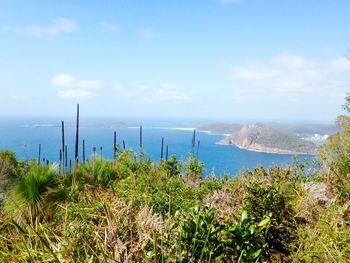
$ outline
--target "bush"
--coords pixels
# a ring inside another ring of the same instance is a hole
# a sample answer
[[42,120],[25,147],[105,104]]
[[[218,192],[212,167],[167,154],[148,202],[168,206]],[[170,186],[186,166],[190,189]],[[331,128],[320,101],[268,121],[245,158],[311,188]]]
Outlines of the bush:
[[298,232],[299,238],[296,242],[291,244],[292,250],[293,251],[289,257],[290,261],[295,262],[349,262],[350,256],[350,231],[349,222],[344,223],[342,218],[343,212],[338,207],[332,207],[329,209],[323,209],[320,213],[318,220],[315,225],[307,227],[298,226]]
[[[340,131],[335,134],[331,135],[327,138],[327,143],[321,146],[318,153],[323,164],[325,172],[323,174],[326,180],[335,188],[338,193],[339,201],[343,203],[350,199],[350,129],[350,116],[343,115],[338,117],[337,121],[340,128]],[[350,93],[348,93],[346,98],[346,102],[344,108],[350,114]]]
[[257,223],[259,222],[268,216],[270,218],[270,222],[269,226],[264,233],[264,238],[267,244],[267,247],[265,251],[265,255],[269,254],[269,250],[273,250],[280,253],[288,255],[289,253],[289,243],[296,238],[296,231],[294,217],[292,209],[287,206],[285,198],[279,192],[278,188],[273,185],[264,186],[255,182],[248,186],[243,209],[247,211],[250,216],[253,223]]
[[131,172],[130,176],[117,181],[113,185],[114,191],[127,202],[132,202],[135,207],[139,207],[143,205],[148,205],[149,207],[153,207],[154,211],[163,214],[173,214],[178,210],[194,206],[198,200],[195,189],[191,185],[184,184],[181,177],[170,177],[165,170],[163,170],[155,166],[147,173],[141,170],[134,172],[136,173]]
[[5,150],[0,150],[0,178],[3,179],[6,177],[11,177],[13,178],[19,176],[20,169],[20,165],[17,160],[14,152],[9,151]]
[[177,160],[175,155],[172,155],[168,161],[164,161],[164,160],[161,162],[161,166],[165,166],[165,168],[170,177],[177,177],[181,176],[182,168],[182,163]]
[[204,167],[203,163],[199,161],[195,158],[192,156],[190,156],[187,160],[186,162],[185,171],[187,181],[196,184],[202,179],[202,174],[204,171]]
[[28,223],[32,223],[37,220],[41,221],[46,217],[51,216],[54,212],[54,205],[59,201],[66,197],[64,188],[60,183],[57,171],[57,166],[53,165],[45,165],[43,166],[33,165],[24,176],[17,181],[6,200],[5,209],[8,213],[20,221],[24,220]]
[[269,248],[264,237],[264,232],[268,230],[270,218],[266,217],[258,223],[253,223],[247,211],[243,211],[240,219],[234,218],[229,222],[223,224],[216,219],[216,209],[201,210],[196,206],[191,212],[177,216],[176,225],[179,237],[176,250],[177,252],[177,260],[183,262],[233,262],[258,262],[263,260],[264,256],[264,252]]
[[99,157],[95,159],[78,165],[76,173],[76,180],[78,184],[82,184],[99,185],[106,186],[112,183],[118,176],[117,171],[114,165],[113,161],[109,161],[100,159]]
[[[212,174],[205,179],[201,179],[204,168],[199,161],[191,158],[185,162],[177,161],[175,157],[157,164],[145,156],[140,157],[128,150],[119,153],[117,161],[100,160],[100,158],[78,165],[76,173],[77,190],[71,198],[66,197],[71,185],[71,173],[62,177],[57,173],[58,167],[30,163],[16,182],[6,202],[5,215],[0,216],[0,260],[13,262],[30,261],[56,261],[79,262],[116,261],[143,262],[269,262],[286,260],[295,261],[328,261],[332,259],[343,263],[349,256],[349,235],[348,231],[350,205],[341,210],[338,205],[323,207],[313,204],[303,186],[304,181],[319,180],[319,174],[314,175],[307,172],[304,164],[299,163],[290,167],[281,167],[273,166],[268,169],[261,167],[244,171],[236,177],[218,179]],[[312,222],[306,220],[297,226],[294,217],[298,218],[296,212],[303,202],[317,212]]]
[[215,209],[210,209],[206,211],[199,210],[199,207],[195,207],[188,213],[176,216],[177,218],[176,225],[179,237],[178,236],[177,244],[178,260],[182,262],[209,262],[223,255],[224,250],[224,246],[219,233],[225,228],[215,220]]

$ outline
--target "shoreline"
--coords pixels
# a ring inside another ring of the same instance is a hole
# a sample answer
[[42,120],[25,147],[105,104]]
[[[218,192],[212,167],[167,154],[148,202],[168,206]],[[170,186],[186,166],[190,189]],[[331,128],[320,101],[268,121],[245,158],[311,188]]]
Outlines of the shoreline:
[[[316,154],[311,153],[307,153],[289,152],[281,152],[275,151],[259,150],[257,149],[244,147],[236,144],[230,144],[218,142],[214,143],[218,145],[230,146],[234,146],[240,149],[246,150],[249,151],[261,153],[274,154],[291,155],[310,155],[315,156]],[[281,151],[283,151],[282,149]]]
[[220,133],[216,133],[209,130],[196,130],[199,132],[205,133],[209,135],[218,135],[227,137],[231,135],[231,134]]

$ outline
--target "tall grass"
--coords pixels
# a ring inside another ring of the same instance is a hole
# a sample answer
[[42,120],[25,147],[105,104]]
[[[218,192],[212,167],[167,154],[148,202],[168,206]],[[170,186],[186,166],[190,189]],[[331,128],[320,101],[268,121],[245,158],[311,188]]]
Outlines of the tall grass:
[[[18,180],[8,196],[4,215],[0,216],[0,261],[19,262],[237,262],[293,262],[330,261],[345,262],[350,255],[348,244],[350,233],[345,216],[348,208],[334,205],[333,208],[313,204],[315,200],[303,188],[304,180],[313,181],[312,177],[299,165],[295,167],[272,167],[268,169],[261,167],[244,171],[234,178],[210,176],[202,179],[203,165],[192,157],[184,161],[178,161],[175,157],[156,163],[142,153],[142,159],[130,150],[119,152],[117,161],[94,158],[77,166],[76,175],[76,191],[71,195],[71,174],[59,175],[57,166],[40,166],[33,164]],[[305,210],[315,213],[309,217]]]
[[33,164],[24,176],[20,178],[14,187],[13,187],[5,204],[5,211],[19,221],[19,222],[24,221],[31,224],[36,220],[41,220],[46,217],[50,217],[54,213],[55,205],[56,203],[65,198],[65,192],[62,185],[60,185],[57,165],[46,165],[40,166]]
[[117,174],[117,170],[113,162],[111,161],[104,160],[100,158],[95,158],[95,159],[78,165],[76,173],[76,179],[78,184],[82,184],[99,185],[106,186],[115,181],[119,175]]

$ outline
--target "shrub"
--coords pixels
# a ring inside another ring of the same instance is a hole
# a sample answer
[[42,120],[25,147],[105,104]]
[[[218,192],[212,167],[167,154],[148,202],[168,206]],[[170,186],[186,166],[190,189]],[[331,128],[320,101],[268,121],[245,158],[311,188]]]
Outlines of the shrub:
[[267,244],[267,248],[265,251],[265,255],[269,254],[269,250],[274,250],[280,253],[287,254],[290,252],[288,248],[289,244],[296,236],[295,221],[294,223],[293,213],[290,208],[287,206],[285,198],[279,192],[277,187],[273,185],[264,186],[254,182],[247,188],[247,192],[243,209],[246,210],[251,217],[252,222],[257,223],[259,222],[268,216],[270,218],[270,222],[269,226],[264,233],[264,238]]
[[229,222],[223,224],[216,219],[216,209],[201,210],[196,206],[191,212],[177,216],[176,226],[179,236],[176,246],[177,256],[177,260],[183,262],[233,262],[257,262],[262,261],[264,252],[268,247],[264,235],[264,231],[267,231],[270,222],[270,218],[266,217],[258,223],[253,223],[247,211],[243,211],[240,219],[234,218]]
[[33,165],[24,176],[19,179],[11,191],[8,198],[6,199],[5,210],[20,221],[25,220],[29,223],[32,223],[37,220],[41,221],[44,217],[51,216],[53,213],[55,203],[65,198],[65,192],[62,185],[60,183],[58,175],[56,171],[58,166],[52,165],[45,165],[43,166]]
[[225,245],[225,254],[229,257],[238,262],[257,262],[262,261],[268,249],[268,244],[264,236],[265,232],[269,230],[270,219],[267,215],[264,219],[259,222],[255,223],[248,213],[248,212],[243,210],[241,220],[236,219],[236,222],[230,223],[225,227],[227,231],[224,243]]
[[109,161],[100,159],[99,157],[95,159],[78,165],[76,173],[76,178],[77,182],[81,184],[100,185],[106,186],[112,183],[118,176],[117,171],[114,165],[113,161]]
[[5,150],[0,150],[0,178],[3,179],[5,178],[3,177],[14,177],[19,176],[20,169],[20,165],[17,160],[14,152],[9,151]]
[[200,210],[199,207],[195,207],[188,213],[178,214],[176,226],[178,231],[177,250],[178,256],[178,260],[182,262],[209,262],[223,255],[224,247],[219,234],[223,230],[223,226],[218,223],[215,219],[215,209],[210,209],[206,211]]
[[[325,178],[337,191],[339,195],[339,201],[343,203],[344,202],[350,199],[350,154],[349,156],[350,148],[350,116],[343,115],[338,117],[337,121],[340,128],[340,131],[335,134],[331,135],[327,138],[327,143],[321,146],[318,153],[323,164],[324,168],[326,172],[323,174]],[[346,98],[346,102],[343,107],[350,114],[350,93],[348,93]]]
[[204,171],[204,164],[192,156],[190,156],[187,160],[186,162],[185,171],[187,181],[196,184],[202,179],[202,174]]
[[177,177],[181,176],[182,168],[182,163],[177,160],[175,155],[172,155],[168,161],[162,161],[161,165],[164,166],[165,166],[165,168],[170,177]]
[[308,227],[299,226],[298,231],[299,239],[295,242],[291,244],[292,250],[293,251],[289,257],[290,261],[295,262],[349,262],[350,254],[350,231],[349,222],[345,223],[342,223],[342,209],[335,207],[330,207],[332,208],[320,210],[320,215],[315,225],[312,225]]

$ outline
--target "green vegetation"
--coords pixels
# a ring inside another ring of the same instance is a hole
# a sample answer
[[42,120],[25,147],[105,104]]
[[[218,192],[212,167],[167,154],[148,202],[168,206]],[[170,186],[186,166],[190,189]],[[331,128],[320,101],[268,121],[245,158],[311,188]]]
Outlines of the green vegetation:
[[245,124],[240,130],[232,134],[221,140],[221,143],[226,144],[234,144],[238,146],[243,147],[254,150],[260,150],[268,152],[287,153],[310,153],[314,154],[316,152],[317,146],[313,143],[302,139],[293,134],[282,131],[277,130],[266,125],[259,123]]
[[231,134],[237,132],[241,129],[243,125],[241,124],[236,124],[218,123],[209,123],[211,124],[200,125],[202,126],[198,127],[198,130],[203,131],[209,131],[210,133],[217,134]]
[[[344,202],[350,198],[350,130],[350,116],[342,115],[338,117],[337,121],[340,127],[340,131],[328,137],[328,143],[322,146],[319,152],[319,154],[325,168],[324,175],[331,185],[336,188],[339,195],[340,195]],[[343,107],[350,114],[350,92],[346,98],[346,102]]]
[[14,153],[6,150],[0,150],[0,211],[1,211],[3,203],[4,196],[13,185],[17,177],[18,177],[24,173],[26,167],[24,162],[19,161],[18,162]]
[[7,197],[5,204],[5,212],[14,218],[18,222],[24,221],[29,224],[32,224],[37,221],[42,221],[44,217],[52,216],[54,212],[52,211],[56,203],[65,199],[65,193],[58,174],[56,173],[57,167],[48,165],[40,166],[33,164],[24,175],[19,178]]
[[[350,117],[343,116],[338,119],[342,130],[330,137],[328,143],[320,148],[321,165],[309,165],[298,160],[292,166],[284,167],[273,166],[269,168],[257,167],[252,170],[244,170],[231,179],[226,175],[219,177],[212,174],[203,179],[204,165],[191,156],[187,160],[179,161],[173,155],[168,161],[162,160],[159,164],[144,156],[140,156],[129,150],[119,151],[117,161],[94,158],[77,166],[74,192],[71,188],[72,176],[70,172],[63,175],[57,166],[18,162],[12,152],[0,151],[0,174],[3,181],[6,177],[5,201],[0,220],[0,262],[348,262],[350,255]],[[350,96],[344,108],[350,109]]]

